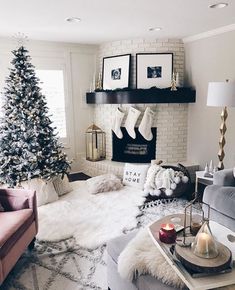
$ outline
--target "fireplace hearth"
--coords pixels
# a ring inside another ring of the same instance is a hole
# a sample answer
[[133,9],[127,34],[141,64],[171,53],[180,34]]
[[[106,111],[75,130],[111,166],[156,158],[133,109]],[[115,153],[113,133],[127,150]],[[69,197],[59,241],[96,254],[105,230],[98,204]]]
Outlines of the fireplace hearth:
[[156,146],[157,128],[151,128],[153,136],[152,140],[148,141],[141,135],[137,128],[135,128],[136,139],[131,138],[127,132],[125,127],[120,127],[123,134],[123,138],[119,139],[112,131],[112,143],[113,147],[112,154],[112,161],[124,162],[137,163],[149,163],[152,159],[156,159]]

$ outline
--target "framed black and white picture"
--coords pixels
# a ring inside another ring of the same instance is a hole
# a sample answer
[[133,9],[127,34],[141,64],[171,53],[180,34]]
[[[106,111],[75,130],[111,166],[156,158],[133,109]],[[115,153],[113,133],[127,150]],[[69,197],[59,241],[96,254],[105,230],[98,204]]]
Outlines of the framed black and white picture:
[[121,55],[108,57],[104,57],[103,60],[103,82],[102,84],[103,90],[112,90],[116,89],[129,88],[130,80],[130,70],[131,54],[124,54],[126,55]]
[[136,56],[136,89],[145,89],[153,87],[162,88],[166,88],[171,86],[172,75],[173,69],[173,53],[137,53]]

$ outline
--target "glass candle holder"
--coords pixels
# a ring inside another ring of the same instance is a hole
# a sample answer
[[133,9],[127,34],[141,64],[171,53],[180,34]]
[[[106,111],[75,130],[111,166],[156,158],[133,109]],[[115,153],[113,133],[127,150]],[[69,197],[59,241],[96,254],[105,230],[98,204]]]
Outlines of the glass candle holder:
[[159,237],[160,241],[164,243],[169,244],[175,243],[176,239],[176,232],[173,224],[162,224],[159,233]]
[[217,243],[212,234],[209,225],[209,220],[205,221],[195,238],[195,240],[191,245],[193,253],[197,256],[199,257],[208,259],[217,257],[219,253],[218,254],[218,250]]

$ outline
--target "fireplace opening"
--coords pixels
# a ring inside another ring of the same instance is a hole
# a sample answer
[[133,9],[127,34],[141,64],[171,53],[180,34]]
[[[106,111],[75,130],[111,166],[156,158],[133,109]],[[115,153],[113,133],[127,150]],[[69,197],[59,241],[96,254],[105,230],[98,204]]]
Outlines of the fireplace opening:
[[137,163],[149,163],[153,159],[157,159],[155,158],[156,150],[156,144],[157,128],[153,127],[151,129],[153,136],[152,140],[148,141],[141,135],[137,128],[135,128],[136,139],[131,138],[128,133],[125,127],[120,127],[124,137],[120,140],[112,130],[112,161],[124,162]]

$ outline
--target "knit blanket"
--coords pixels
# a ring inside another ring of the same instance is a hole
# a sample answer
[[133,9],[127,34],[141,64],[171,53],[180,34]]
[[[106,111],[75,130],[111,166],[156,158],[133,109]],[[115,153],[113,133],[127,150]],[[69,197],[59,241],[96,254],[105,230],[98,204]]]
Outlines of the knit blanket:
[[189,179],[184,174],[182,171],[178,171],[174,170],[171,168],[164,168],[159,165],[155,164],[150,166],[147,173],[146,181],[144,187],[144,189],[145,193],[149,193],[152,195],[160,196],[161,194],[161,189],[164,189],[165,191],[166,196],[170,196],[173,194],[173,190],[175,190],[177,186],[180,182],[185,183],[187,183]]

